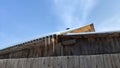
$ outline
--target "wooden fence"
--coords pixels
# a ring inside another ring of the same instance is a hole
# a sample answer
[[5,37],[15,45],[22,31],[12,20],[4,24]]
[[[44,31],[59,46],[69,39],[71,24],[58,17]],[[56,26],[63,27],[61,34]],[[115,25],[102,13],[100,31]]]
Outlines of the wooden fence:
[[50,57],[34,58],[30,58],[14,59],[1,59],[0,62],[0,68],[120,68],[120,54],[104,54],[102,55],[92,55],[76,56],[66,56]]

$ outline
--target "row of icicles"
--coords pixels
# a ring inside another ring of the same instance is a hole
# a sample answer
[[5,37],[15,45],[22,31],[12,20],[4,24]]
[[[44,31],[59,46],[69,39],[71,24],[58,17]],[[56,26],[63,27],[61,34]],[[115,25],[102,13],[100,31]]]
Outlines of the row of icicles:
[[58,41],[57,42],[58,38],[58,35],[50,35],[52,36],[48,36],[44,38],[45,48],[49,45],[52,45],[53,46],[53,50],[52,48],[53,52],[55,52],[55,45],[56,45]]

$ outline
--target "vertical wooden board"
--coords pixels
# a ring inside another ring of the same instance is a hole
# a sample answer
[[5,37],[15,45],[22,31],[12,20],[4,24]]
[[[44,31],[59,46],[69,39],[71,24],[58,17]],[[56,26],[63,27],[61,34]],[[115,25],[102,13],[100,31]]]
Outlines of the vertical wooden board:
[[33,57],[30,62],[31,67],[30,65],[31,68],[35,68],[36,62],[35,64],[35,59]]
[[80,41],[79,40],[80,44],[81,47],[79,48],[81,49],[81,53],[82,55],[86,53],[85,51],[85,47],[83,42],[85,41],[81,39],[79,39]]
[[50,63],[49,59],[51,58],[47,57],[45,59],[45,68],[49,68],[49,61]]
[[[14,68],[18,68],[18,59],[16,59],[14,63]],[[26,66],[26,68],[27,68],[27,67]]]
[[10,62],[9,65],[10,63],[10,68],[14,68],[14,58],[13,60],[11,59],[10,58]]
[[119,40],[116,36],[114,40],[115,42],[116,48],[115,48],[117,53],[118,52],[120,51],[120,44],[119,46],[120,41]]
[[100,54],[101,52],[101,45],[100,40],[101,42],[100,38],[97,38],[96,41],[97,44],[96,44],[98,47],[98,52],[96,53]]
[[60,60],[56,57],[54,57],[53,64],[53,68],[60,68],[60,64],[59,66],[60,62],[59,64]]
[[13,64],[11,59],[7,60],[3,60],[7,62],[6,65],[6,67],[4,68],[13,68],[13,65],[11,64]]
[[23,66],[22,67],[23,63],[20,61],[23,59],[19,59],[18,62],[18,68],[22,68]]
[[[28,68],[28,64],[31,65],[29,64],[30,62],[29,63],[27,58],[22,58],[24,59],[19,59],[18,61],[18,65],[23,68]],[[29,65],[29,67],[30,67],[30,66]]]
[[115,52],[119,52],[119,48],[120,50],[118,42],[117,37],[113,37],[114,46],[113,44]]
[[4,68],[3,65],[3,60],[1,60],[0,63],[0,67],[3,68]]
[[[89,54],[89,50],[88,52],[89,48],[88,46],[90,46],[90,47],[92,46],[88,44],[88,41],[85,37],[82,42],[83,45],[81,46],[85,46],[84,51],[85,55]],[[92,43],[91,42],[91,44],[92,44]]]
[[57,44],[56,45],[56,49],[55,47],[56,51],[55,52],[56,56],[63,56],[63,47],[62,49],[63,46],[59,43]]
[[48,68],[53,68],[53,63],[54,57],[48,57]]
[[94,43],[95,41],[95,45],[93,46],[96,46],[96,54],[97,54],[101,53],[99,51],[100,46],[99,45],[99,38],[95,38]]
[[86,59],[85,64],[86,62],[87,67],[86,65],[85,68],[92,68],[91,65],[92,67],[92,63],[91,56],[87,56]]
[[36,61],[36,68],[40,68],[39,65],[39,58],[37,58]]
[[57,64],[56,62],[56,58],[54,57],[54,58],[52,61],[53,66],[52,64],[53,68],[55,68]]
[[104,68],[103,58],[102,55],[97,56],[95,57],[96,61],[96,68]]
[[112,48],[111,42],[111,38],[110,37],[106,38],[106,36],[103,41],[105,42],[101,42],[104,44],[103,47],[104,52],[102,53],[110,53],[111,50],[112,52],[111,48]]
[[79,58],[80,64],[80,68],[85,68],[84,64],[85,66],[84,60],[84,56],[80,56],[80,60]]
[[[87,44],[88,42],[88,47],[85,47],[89,49],[90,47],[90,49],[87,54],[91,54],[89,53],[94,54],[95,50],[94,52],[95,48],[94,50],[95,45],[94,47],[93,42],[91,36],[89,39],[88,37],[88,41]],[[85,41],[84,43],[86,43]]]
[[61,58],[61,68],[68,68],[67,65],[67,57],[63,56]]
[[46,68],[50,68],[50,57],[46,57],[46,62],[45,60],[46,66]]
[[31,66],[31,60],[33,59],[29,58],[26,58],[26,68],[30,68]]
[[115,43],[116,49],[115,47],[116,53],[119,53],[120,51],[120,37],[115,37],[115,41],[114,39]]
[[[14,62],[10,59],[8,60],[9,62],[9,68],[12,68],[13,67],[12,63]],[[6,68],[6,63],[5,66]],[[6,62],[6,61],[5,60],[5,62]]]
[[3,62],[3,60],[0,60],[0,67],[2,68]]
[[94,47],[95,51],[94,49],[95,53],[94,51],[95,54],[99,54],[99,50],[98,39],[94,37],[93,40],[93,44],[95,45],[93,45],[95,48]]
[[68,56],[67,59],[67,68],[74,68],[75,60],[75,58],[74,60],[75,56]]
[[118,60],[120,64],[120,54],[116,54],[118,55]]
[[28,68],[32,68],[33,63],[32,62],[33,58],[29,58],[25,61],[27,62],[27,66]]
[[37,62],[38,60],[38,68],[42,68],[42,58],[38,58]]
[[37,64],[38,68],[42,68],[40,67],[41,65],[41,58],[37,58],[37,62],[38,66]]
[[79,63],[80,65],[79,56],[75,56],[74,59],[74,67],[72,68],[80,68],[80,66]]
[[[13,59],[10,61],[11,68],[18,68],[18,60],[17,59]],[[9,68],[10,68],[10,67],[6,67]],[[8,59],[7,61],[9,61]],[[8,64],[7,63],[7,65],[8,65]]]
[[104,53],[104,47],[102,46],[106,46],[104,44],[104,40],[101,38],[99,38],[99,42],[100,40],[99,44],[100,48],[99,49],[100,54]]
[[89,55],[91,56],[86,56],[86,61],[87,65],[86,68],[96,68],[97,63],[96,65],[96,59],[94,58],[97,58],[93,55]]
[[112,65],[110,59],[110,55],[103,55],[103,59],[105,67],[103,68],[112,68]]
[[40,59],[39,62],[39,68],[44,68],[44,58],[38,58]]
[[33,58],[31,62],[32,62],[32,68],[37,68],[38,66],[38,61],[37,63],[38,58]]
[[88,60],[86,59],[89,59],[89,56],[84,56],[83,60],[84,64],[84,68],[89,68],[88,65]]
[[27,66],[27,61],[25,57],[24,59],[21,60],[22,68],[26,68],[27,67],[26,64]]
[[[10,68],[10,60],[5,60],[7,61],[6,66],[6,68]],[[3,68],[3,63],[2,66]],[[0,67],[1,67],[1,66],[0,65]]]
[[107,38],[109,39],[109,44],[110,42],[109,47],[109,53],[113,53],[117,51],[116,50],[115,46],[116,46],[114,42],[114,37],[109,37],[111,38]]
[[110,58],[112,66],[114,68],[120,68],[119,56],[115,54],[116,55],[111,55],[110,57],[111,59]]
[[58,68],[61,68],[62,66],[61,62],[63,61],[61,61],[62,57],[59,56],[57,59],[57,62]]
[[47,68],[47,62],[46,64],[47,61],[45,56],[43,59],[42,57],[42,66],[41,64],[42,68]]
[[96,65],[96,58],[95,60],[96,56],[95,55],[91,55],[90,57],[91,61],[91,68],[96,68],[97,63]]
[[6,68],[6,60],[3,60],[2,64],[3,62],[2,67],[5,68]]
[[[87,40],[84,42],[87,44],[87,50],[88,53],[86,54],[93,54],[92,50],[93,48],[92,49],[93,45],[92,46],[91,42],[88,37]],[[86,42],[87,41],[87,43]]]

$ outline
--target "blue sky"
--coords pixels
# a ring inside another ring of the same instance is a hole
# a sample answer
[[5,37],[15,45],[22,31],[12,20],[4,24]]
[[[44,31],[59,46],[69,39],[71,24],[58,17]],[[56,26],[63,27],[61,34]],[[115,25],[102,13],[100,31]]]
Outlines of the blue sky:
[[23,41],[38,37],[45,34],[59,31],[64,30],[68,27],[72,28],[82,26],[93,22],[95,26],[96,31],[113,31],[120,30],[120,0],[0,0],[0,49],[16,44]]

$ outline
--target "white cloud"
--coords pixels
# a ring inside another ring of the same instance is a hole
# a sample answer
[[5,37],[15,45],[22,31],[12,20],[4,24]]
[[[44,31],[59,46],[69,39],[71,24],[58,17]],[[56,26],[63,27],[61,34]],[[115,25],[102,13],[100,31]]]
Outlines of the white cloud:
[[97,0],[54,0],[55,7],[55,11],[58,16],[62,21],[62,27],[65,27],[63,28],[68,27],[73,27],[83,25],[87,23],[87,19],[90,13],[93,9],[95,7],[96,1]]
[[92,10],[96,4],[95,0],[84,0],[84,1],[83,5],[84,3],[83,7],[84,5],[83,10],[83,22],[86,22],[87,20],[87,18],[89,14]]
[[97,26],[96,31],[115,31],[120,30],[120,15],[117,14],[113,16],[108,18],[108,19],[105,20],[101,22],[97,25],[96,24],[96,28]]

